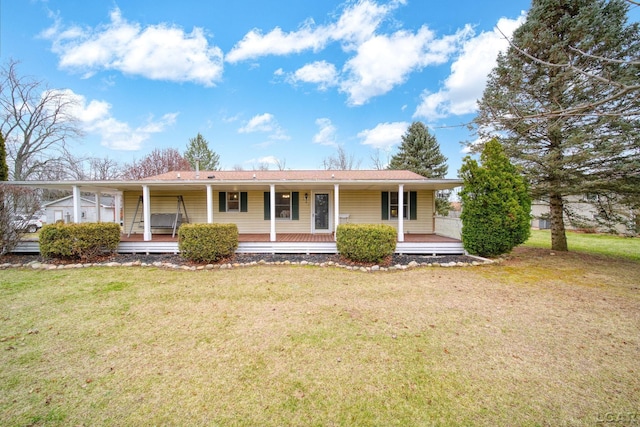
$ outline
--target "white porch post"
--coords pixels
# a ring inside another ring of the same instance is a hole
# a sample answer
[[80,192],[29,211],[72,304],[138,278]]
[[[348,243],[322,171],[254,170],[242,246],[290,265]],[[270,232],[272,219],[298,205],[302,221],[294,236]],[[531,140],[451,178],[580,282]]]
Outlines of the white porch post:
[[80,188],[77,186],[73,186],[72,190],[73,198],[73,222],[76,223],[80,223],[81,217],[81,203]]
[[100,223],[101,221],[101,209],[100,198],[101,194],[98,192],[96,192],[95,195],[95,200],[96,218],[96,222]]
[[214,220],[213,217],[213,192],[212,185],[208,184],[206,187],[207,207],[207,223],[212,224]]
[[337,237],[337,230],[339,223],[340,218],[339,195],[339,184],[334,184],[334,241]]
[[398,193],[398,242],[404,242],[404,190],[403,192],[404,185],[400,183]]
[[143,240],[146,241],[151,241],[152,239],[151,227],[150,212],[151,209],[150,204],[150,191],[148,185],[143,185],[143,221],[144,225]]
[[275,184],[270,184],[270,241],[275,243],[276,239],[276,234],[275,211],[276,213],[275,204]]
[[121,211],[122,193],[119,193],[114,195],[114,222],[115,222],[120,225],[123,225],[121,219],[120,213]]

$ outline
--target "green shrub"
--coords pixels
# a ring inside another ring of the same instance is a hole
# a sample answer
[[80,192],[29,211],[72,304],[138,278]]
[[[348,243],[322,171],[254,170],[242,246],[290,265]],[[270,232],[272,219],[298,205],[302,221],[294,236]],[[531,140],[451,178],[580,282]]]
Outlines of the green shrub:
[[465,182],[460,193],[462,204],[462,239],[464,247],[469,253],[484,256],[495,256],[512,251],[513,247],[525,242],[530,235],[530,216],[531,204],[527,183],[515,166],[511,164],[499,142],[495,139],[486,143],[481,155],[481,166],[476,160],[466,157],[459,173]]
[[39,243],[41,255],[46,258],[61,258],[93,260],[106,253],[111,253],[116,250],[120,239],[120,226],[115,223],[96,223],[66,224],[57,223],[43,226],[39,235]]
[[395,251],[397,236],[397,232],[392,226],[379,224],[344,224],[338,226],[336,234],[337,246],[338,252],[343,256],[351,260],[359,262],[381,262],[387,257],[392,255]]
[[238,246],[238,229],[236,224],[182,224],[178,231],[178,243],[181,256],[189,260],[196,262],[214,262],[233,255]]

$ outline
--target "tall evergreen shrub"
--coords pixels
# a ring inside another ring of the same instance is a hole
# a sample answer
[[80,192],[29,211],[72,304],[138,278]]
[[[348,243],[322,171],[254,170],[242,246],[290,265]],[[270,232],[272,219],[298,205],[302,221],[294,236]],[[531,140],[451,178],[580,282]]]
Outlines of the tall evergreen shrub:
[[481,166],[476,160],[466,157],[459,174],[464,181],[464,186],[460,194],[462,201],[462,240],[465,248],[469,253],[484,256],[494,256],[509,252],[516,246],[526,241],[530,235],[530,218],[531,202],[526,181],[506,156],[500,143],[495,139],[486,143],[481,155]]

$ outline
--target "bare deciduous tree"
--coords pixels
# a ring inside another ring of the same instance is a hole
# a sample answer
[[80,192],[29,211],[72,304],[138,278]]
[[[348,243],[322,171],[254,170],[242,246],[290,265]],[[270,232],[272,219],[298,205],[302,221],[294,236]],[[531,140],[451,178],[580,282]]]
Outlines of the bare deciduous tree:
[[123,179],[132,180],[143,179],[152,176],[158,175],[172,171],[186,171],[191,170],[191,165],[176,149],[168,148],[163,150],[155,149],[148,155],[139,161],[134,160],[131,164],[125,164],[122,176]]
[[370,158],[373,166],[373,169],[378,170],[385,170],[389,164],[390,160],[390,153],[387,151],[382,151],[381,149],[377,149],[371,154]]
[[323,159],[322,163],[322,167],[326,170],[350,170],[359,169],[361,161],[355,159],[354,155],[348,154],[342,146],[339,146],[335,154],[327,157]]
[[17,68],[18,62],[11,60],[6,67],[0,68],[0,128],[6,139],[8,159],[11,164],[10,178],[18,181],[30,179],[50,163],[64,155],[68,140],[82,135],[77,119],[73,113],[76,101],[67,95],[64,91],[48,89],[43,82],[32,78],[19,76]]
[[107,157],[101,158],[94,157],[89,159],[89,174],[88,179],[93,180],[115,180],[120,178],[122,174],[121,165],[115,160]]
[[277,168],[277,169],[281,171],[286,170],[286,159],[276,159],[276,163],[275,164]]

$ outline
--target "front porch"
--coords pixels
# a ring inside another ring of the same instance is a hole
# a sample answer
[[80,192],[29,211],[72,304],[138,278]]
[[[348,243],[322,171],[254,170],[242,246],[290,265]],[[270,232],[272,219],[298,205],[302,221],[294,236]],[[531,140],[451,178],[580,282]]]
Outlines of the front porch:
[[[333,234],[286,233],[277,233],[275,242],[270,241],[270,233],[256,233],[254,234],[240,234],[237,253],[337,253],[337,248]],[[416,234],[404,233],[404,242],[396,242],[396,253],[403,254],[424,254],[429,255],[464,254],[464,249],[460,240],[435,234]],[[117,250],[120,253],[179,253],[177,238],[169,234],[153,234],[151,241],[144,241],[142,234],[133,234],[129,236],[123,234]]]

